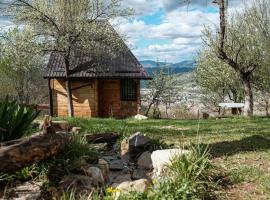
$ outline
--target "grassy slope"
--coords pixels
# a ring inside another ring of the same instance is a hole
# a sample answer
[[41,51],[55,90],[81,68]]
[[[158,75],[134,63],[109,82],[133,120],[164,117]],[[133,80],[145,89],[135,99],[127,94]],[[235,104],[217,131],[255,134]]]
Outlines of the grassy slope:
[[121,133],[126,136],[139,131],[153,137],[162,139],[169,143],[177,146],[188,145],[192,142],[200,141],[211,146],[212,161],[218,166],[218,169],[226,174],[225,180],[229,183],[216,193],[222,199],[265,199],[270,198],[270,186],[269,182],[270,176],[270,120],[257,118],[252,119],[234,118],[236,119],[206,120],[201,121],[195,120],[154,120],[136,121],[131,119],[125,120],[103,119],[68,119],[73,125],[82,127],[85,132],[92,133],[112,132],[113,131]]

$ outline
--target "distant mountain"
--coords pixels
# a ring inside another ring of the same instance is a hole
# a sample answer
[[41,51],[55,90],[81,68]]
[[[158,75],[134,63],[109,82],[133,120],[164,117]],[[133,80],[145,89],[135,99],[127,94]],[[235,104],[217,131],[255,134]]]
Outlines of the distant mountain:
[[172,73],[179,74],[193,71],[196,67],[196,63],[195,62],[191,60],[187,60],[177,63],[170,63],[160,62],[158,63],[154,61],[150,60],[143,60],[145,61],[140,61],[140,62],[145,68],[150,75],[154,72],[152,71],[160,70],[161,67],[166,64],[169,68],[171,70],[167,73]]

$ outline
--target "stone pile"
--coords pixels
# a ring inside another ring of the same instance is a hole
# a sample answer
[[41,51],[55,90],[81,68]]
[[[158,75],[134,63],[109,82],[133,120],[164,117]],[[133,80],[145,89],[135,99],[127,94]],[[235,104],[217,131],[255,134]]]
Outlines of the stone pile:
[[97,164],[84,165],[80,168],[84,175],[71,175],[63,179],[60,185],[60,189],[64,190],[64,188],[74,188],[82,192],[91,192],[97,188],[108,185],[116,191],[127,192],[133,191],[140,192],[146,192],[149,187],[153,184],[151,180],[162,178],[162,175],[167,166],[171,164],[171,160],[176,156],[189,153],[188,151],[180,149],[167,149],[150,152],[151,142],[152,142],[150,138],[138,132],[132,135],[128,138],[122,141],[119,151],[118,149],[114,154],[106,155],[99,159]]
[[[170,149],[151,151],[152,139],[139,132],[132,135],[128,138],[122,141],[120,146],[114,145],[114,150],[100,158],[91,158],[86,156],[82,157],[78,160],[77,169],[70,175],[63,177],[58,187],[51,190],[54,192],[53,196],[58,196],[67,191],[74,190],[78,195],[90,194],[94,191],[100,190],[102,194],[102,190],[109,187],[114,191],[116,191],[116,197],[121,192],[129,192],[134,191],[143,193],[147,191],[147,189],[153,185],[153,179],[157,180],[163,176],[163,172],[165,171],[167,166],[171,164],[171,160],[176,156],[189,153],[188,151],[180,149]],[[73,132],[78,132],[82,130],[78,127],[72,128]],[[67,128],[66,126],[61,128]]]

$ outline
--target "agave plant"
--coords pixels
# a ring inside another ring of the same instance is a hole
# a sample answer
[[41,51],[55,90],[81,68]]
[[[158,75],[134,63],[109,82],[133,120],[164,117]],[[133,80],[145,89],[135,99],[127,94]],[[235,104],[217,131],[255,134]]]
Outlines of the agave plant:
[[40,112],[33,108],[27,107],[24,105],[20,104],[16,101],[9,101],[7,98],[4,102],[0,102],[0,142],[5,142],[11,140],[18,139],[22,137],[28,129],[34,119],[38,116],[39,113]]

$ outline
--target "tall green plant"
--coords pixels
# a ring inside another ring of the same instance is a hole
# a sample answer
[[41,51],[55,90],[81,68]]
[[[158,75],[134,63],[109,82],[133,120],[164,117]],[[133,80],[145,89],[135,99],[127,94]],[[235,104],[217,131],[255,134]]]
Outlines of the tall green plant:
[[40,112],[32,108],[24,106],[25,105],[20,104],[16,101],[11,101],[11,103],[8,99],[4,100],[6,101],[0,102],[0,142],[4,142],[15,139],[19,139],[20,138],[24,135],[34,119],[38,116],[39,113]]

